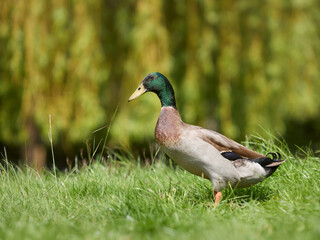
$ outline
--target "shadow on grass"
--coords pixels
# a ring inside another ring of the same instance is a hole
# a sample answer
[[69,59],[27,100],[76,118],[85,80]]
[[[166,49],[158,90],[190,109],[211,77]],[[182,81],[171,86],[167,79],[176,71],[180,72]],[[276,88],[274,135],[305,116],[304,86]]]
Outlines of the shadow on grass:
[[270,187],[266,186],[251,186],[253,187],[245,188],[239,188],[233,189],[229,188],[224,190],[223,192],[224,198],[229,203],[235,203],[240,204],[240,205],[251,201],[266,202],[270,200],[274,194],[274,193]]
[[[223,190],[222,193],[223,197],[222,200],[228,204],[235,204],[240,206],[255,201],[260,203],[267,202],[274,197],[274,190],[268,186],[264,185],[256,185],[258,186],[253,186],[246,188],[237,188],[233,189],[230,187]],[[186,199],[195,204],[204,204],[210,206],[214,204],[214,200],[211,183],[205,181],[200,183],[192,185],[186,192],[183,188],[180,189],[179,187],[175,186],[177,190],[176,195],[177,197],[181,197],[187,193],[187,197]]]

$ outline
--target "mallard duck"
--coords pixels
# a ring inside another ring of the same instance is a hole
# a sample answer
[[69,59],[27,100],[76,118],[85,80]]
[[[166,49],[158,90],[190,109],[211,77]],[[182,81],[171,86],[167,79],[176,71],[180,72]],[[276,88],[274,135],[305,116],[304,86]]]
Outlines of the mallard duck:
[[211,181],[213,185],[213,195],[215,200],[214,207],[217,206],[222,196],[221,190],[228,186],[242,188],[261,182],[275,172],[275,171],[284,161],[279,153],[269,153],[266,156],[251,150],[221,134],[214,131],[205,129],[201,127],[187,124],[182,121],[176,106],[175,95],[173,88],[168,79],[159,72],[155,72],[146,76],[136,90],[131,96],[128,101],[135,99],[147,92],[154,92],[159,97],[161,104],[161,112],[155,128],[155,139],[165,153],[178,164],[189,172],[198,176],[203,177]]

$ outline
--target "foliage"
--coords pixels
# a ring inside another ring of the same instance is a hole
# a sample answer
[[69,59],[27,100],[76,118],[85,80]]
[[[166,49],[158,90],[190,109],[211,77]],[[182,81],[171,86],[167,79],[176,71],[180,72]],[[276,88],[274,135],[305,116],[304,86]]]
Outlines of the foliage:
[[[47,140],[48,124],[49,113],[54,117],[54,132],[64,132],[64,136],[71,142],[85,137],[89,130],[93,128],[103,120],[104,114],[100,101],[99,84],[107,78],[108,69],[104,68],[104,58],[99,33],[95,28],[95,24],[99,19],[96,12],[91,9],[91,4],[79,0],[74,6],[71,1],[3,1],[1,16],[7,15],[1,25],[2,47],[6,57],[1,59],[2,71],[2,79],[0,88],[3,90],[1,95],[2,101],[1,117],[2,125],[7,131],[1,131],[1,137],[7,141],[15,141],[24,139],[28,137],[25,126],[28,119],[33,119],[41,130],[43,138]],[[11,106],[16,106],[14,111],[10,111]],[[6,90],[16,88],[11,91]]]
[[117,159],[111,158],[106,162],[94,163],[81,169],[75,168],[70,172],[60,172],[57,176],[48,170],[40,175],[29,167],[16,169],[8,163],[4,163],[0,173],[0,239],[132,239],[213,239],[255,239],[320,239],[320,183],[319,160],[308,153],[295,156],[289,153],[285,145],[276,146],[271,140],[252,139],[246,144],[265,152],[279,150],[287,160],[273,175],[262,183],[247,189],[224,190],[222,203],[213,209],[212,187],[209,181],[190,174],[179,168],[174,169],[164,164],[162,157],[151,165],[140,166],[140,160],[117,155]]
[[[311,131],[319,131],[320,99],[317,94],[320,87],[320,47],[319,42],[320,10],[319,1],[314,0],[256,1],[221,1],[201,0],[179,1],[160,0],[118,1],[53,0],[43,1],[2,0],[0,6],[0,141],[7,144],[23,143],[33,137],[32,131],[38,131],[42,142],[48,143],[48,114],[52,115],[53,140],[65,148],[83,140],[94,130],[104,126],[120,102],[119,112],[111,131],[113,144],[120,145],[141,142],[151,138],[160,105],[154,96],[144,96],[137,102],[126,104],[127,99],[147,73],[158,71],[168,76],[176,90],[178,108],[187,122],[218,130],[232,138],[243,139],[245,134],[260,131],[260,126],[280,134],[291,132],[296,125],[312,123]],[[302,133],[299,139],[309,138]]]

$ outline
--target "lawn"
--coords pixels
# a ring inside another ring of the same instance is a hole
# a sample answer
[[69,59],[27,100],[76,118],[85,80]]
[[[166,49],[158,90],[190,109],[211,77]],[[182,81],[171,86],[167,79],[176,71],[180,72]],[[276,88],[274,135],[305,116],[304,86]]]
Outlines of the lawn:
[[246,189],[227,189],[223,191],[223,200],[217,208],[213,208],[212,186],[210,182],[190,174],[182,169],[166,164],[162,155],[150,165],[140,166],[138,159],[120,157],[121,160],[110,159],[104,162],[96,162],[87,167],[75,168],[71,171],[54,173],[48,170],[40,174],[27,167],[18,168],[4,162],[0,175],[0,239],[159,239],[274,239],[320,239],[320,160],[307,152],[292,155],[284,144],[275,145],[272,140],[268,141],[257,140],[247,145],[264,153],[272,151],[280,151],[287,160],[273,175],[262,183]]

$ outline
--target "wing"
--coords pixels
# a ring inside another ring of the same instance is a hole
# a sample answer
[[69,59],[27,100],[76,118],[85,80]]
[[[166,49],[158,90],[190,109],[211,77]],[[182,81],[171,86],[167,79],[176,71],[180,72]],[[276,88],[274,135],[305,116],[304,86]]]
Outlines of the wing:
[[[209,130],[201,128],[198,128],[199,133],[201,138],[205,141],[210,144],[218,150],[224,158],[234,162],[234,165],[237,166],[237,162],[241,162],[244,160],[252,162],[257,163],[263,167],[277,167],[286,160],[282,160],[280,153],[268,153],[266,156],[251,150],[244,146],[230,139],[225,136],[214,131]],[[273,158],[268,157],[269,154]]]
[[255,159],[265,157],[265,156],[261,154],[251,150],[244,146],[230,139],[225,136],[214,131],[209,130],[201,128],[198,128],[197,131],[199,132],[200,138],[210,144],[218,150],[226,158],[230,160],[234,160],[242,158],[251,159]]

